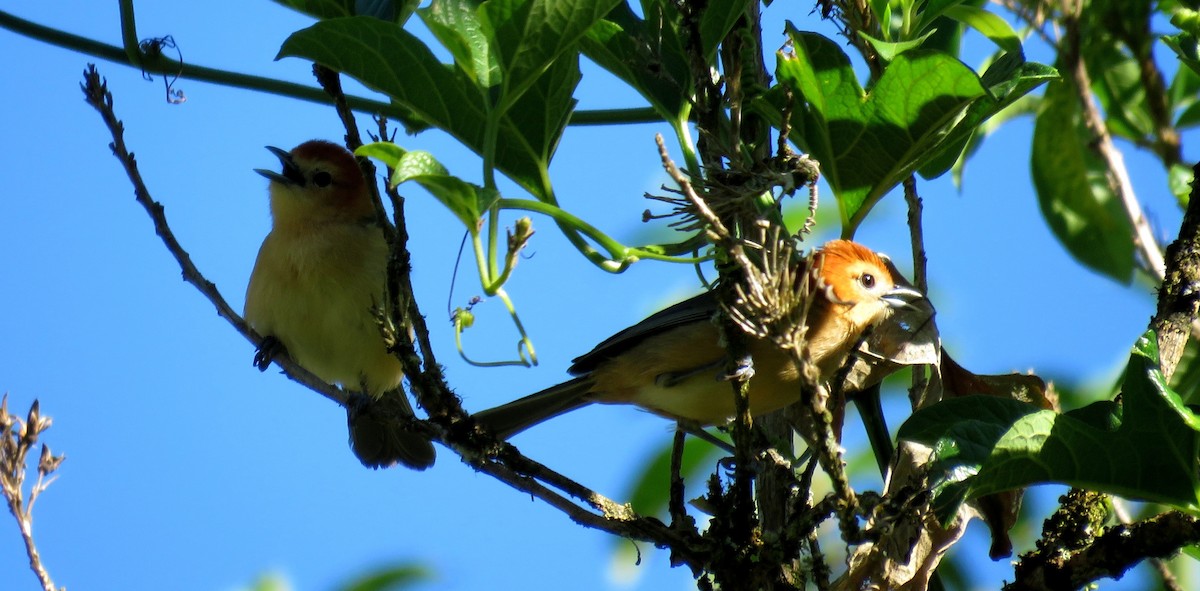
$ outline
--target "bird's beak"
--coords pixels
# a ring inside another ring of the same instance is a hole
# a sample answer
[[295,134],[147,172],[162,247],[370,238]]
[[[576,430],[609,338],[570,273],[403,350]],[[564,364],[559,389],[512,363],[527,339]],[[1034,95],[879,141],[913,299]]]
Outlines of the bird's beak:
[[925,295],[913,288],[901,285],[897,285],[891,290],[884,294],[881,299],[892,308],[897,309],[913,306],[915,302],[925,299]]
[[303,186],[305,183],[305,178],[298,168],[289,152],[273,146],[266,146],[280,161],[282,165],[282,174],[276,172],[271,170],[261,169],[254,169],[256,172],[274,182],[278,182],[287,185],[296,185]]

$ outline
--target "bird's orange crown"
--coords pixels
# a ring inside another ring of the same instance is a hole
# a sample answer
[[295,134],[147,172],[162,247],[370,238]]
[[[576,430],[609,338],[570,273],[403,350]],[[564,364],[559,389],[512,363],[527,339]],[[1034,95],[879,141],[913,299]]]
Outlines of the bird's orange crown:
[[887,264],[878,254],[863,245],[845,240],[834,240],[827,243],[821,248],[818,258],[822,280],[832,288],[834,297],[841,302],[855,302],[861,300],[863,295],[870,293],[883,293],[893,288],[896,284]]

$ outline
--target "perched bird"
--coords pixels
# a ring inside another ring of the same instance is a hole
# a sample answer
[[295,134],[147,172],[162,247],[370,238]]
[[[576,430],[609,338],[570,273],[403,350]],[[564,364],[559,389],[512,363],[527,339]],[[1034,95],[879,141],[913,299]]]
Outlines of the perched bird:
[[269,193],[273,225],[260,250],[248,285],[244,317],[265,338],[254,361],[264,371],[282,346],[291,358],[323,380],[369,396],[348,408],[352,446],[356,455],[369,467],[382,467],[399,462],[416,469],[425,469],[434,463],[435,451],[429,440],[387,422],[387,413],[380,412],[379,405],[392,405],[395,411],[413,417],[412,406],[399,386],[403,377],[401,363],[388,351],[371,308],[384,305],[388,246],[379,225],[363,174],[351,153],[334,143],[316,140],[303,143],[290,152],[268,147],[280,160],[283,171],[255,170],[270,180]]
[[[504,439],[535,424],[592,402],[633,404],[670,419],[708,425],[723,423],[736,415],[732,391],[723,374],[725,354],[712,318],[718,307],[714,292],[707,292],[667,308],[601,342],[592,351],[574,360],[569,372],[577,378],[504,405],[475,414],[476,420]],[[836,240],[823,245],[814,258],[819,269],[819,288],[812,291],[816,298],[808,312],[804,352],[826,380],[839,370],[865,330],[889,317],[891,311],[924,297],[919,291],[898,284],[882,257],[864,246],[849,241]],[[767,339],[750,338],[747,344],[755,365],[748,396],[751,415],[762,415],[800,400],[800,371],[789,355]]]

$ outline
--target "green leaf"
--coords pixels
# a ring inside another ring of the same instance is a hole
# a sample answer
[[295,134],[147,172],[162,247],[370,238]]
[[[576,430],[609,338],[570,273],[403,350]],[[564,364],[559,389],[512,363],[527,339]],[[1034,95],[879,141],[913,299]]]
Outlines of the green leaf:
[[1185,208],[1190,198],[1192,188],[1194,173],[1192,167],[1177,163],[1173,163],[1168,170],[1168,185],[1172,194],[1176,197],[1181,208]]
[[1200,34],[1200,13],[1190,7],[1184,7],[1180,6],[1175,9],[1174,14],[1171,15],[1170,23],[1186,33],[1194,35]]
[[359,15],[372,17],[398,24],[403,25],[412,14],[420,0],[273,0],[277,3],[318,19],[326,19]]
[[1022,53],[1022,45],[1021,38],[1003,18],[982,8],[964,4],[959,4],[945,8],[943,15],[960,22],[978,31],[1006,52],[1017,54]]
[[1181,131],[1184,129],[1200,125],[1200,100],[1190,104],[1179,116],[1176,121],[1175,126]]
[[897,42],[889,42],[877,39],[865,33],[857,33],[869,42],[884,62],[889,62],[902,52],[919,47],[934,33],[931,31],[913,40]]
[[1155,129],[1154,121],[1149,111],[1145,89],[1141,79],[1141,71],[1137,60],[1117,47],[1114,41],[1094,43],[1085,58],[1089,69],[1093,76],[1092,89],[1100,103],[1110,132],[1134,142],[1153,136]]
[[[632,485],[625,496],[634,510],[643,515],[666,516],[669,500],[669,480],[672,445],[668,444],[658,451],[649,462],[645,463],[635,477]],[[687,437],[685,441],[683,458],[680,472],[685,481],[691,478],[703,475],[715,460],[723,454],[721,449],[696,437]]]
[[578,42],[590,27],[618,4],[621,0],[491,0],[480,7],[480,20],[485,26],[498,62],[503,73],[504,94],[500,99],[500,105],[512,105],[557,60],[566,53],[575,51]]
[[751,0],[709,0],[700,14],[700,37],[703,54],[707,60],[712,61],[721,42],[723,42],[739,18],[744,15]]
[[464,181],[451,175],[430,153],[423,151],[409,151],[389,142],[377,142],[360,147],[354,154],[378,159],[394,170],[388,184],[391,188],[410,181],[418,183],[458,217],[471,233],[478,232],[481,215],[500,198],[497,193]]
[[[538,167],[541,180],[548,178],[548,169],[558,143],[577,102],[572,96],[581,78],[577,57],[571,55],[571,59],[559,59],[529,88],[508,112],[501,130],[503,151],[519,146],[522,152],[531,156]],[[551,197],[547,185],[541,184],[530,191],[544,201]]]
[[934,450],[930,466],[935,511],[944,524],[952,521],[960,503],[980,496],[1042,483],[1054,482],[1133,498],[1163,503],[1187,510],[1200,509],[1200,481],[1197,474],[1197,453],[1200,449],[1200,419],[1184,406],[1178,395],[1167,386],[1158,367],[1156,336],[1151,330],[1138,340],[1124,375],[1120,402],[1102,401],[1062,415],[1008,398],[977,395],[947,400],[913,414],[899,430],[898,438],[925,444]]
[[[1026,94],[981,124],[972,135],[966,146],[951,169],[955,185],[961,190],[966,163],[978,150],[982,145],[984,140],[1009,121],[1025,116],[1034,117],[1039,109],[1040,101],[1040,96]],[[922,168],[921,173],[925,178],[936,178],[936,174],[926,174],[926,170]]]
[[348,582],[338,586],[338,591],[394,591],[413,587],[416,584],[431,579],[431,573],[424,566],[413,564],[401,564],[379,568],[366,573]]
[[1193,35],[1189,33],[1178,33],[1180,34],[1162,36],[1161,40],[1176,53],[1182,64],[1186,66],[1194,72],[1200,74],[1200,51],[1198,51],[1198,45],[1197,38]]
[[845,236],[850,236],[872,208],[883,196],[944,146],[945,134],[961,119],[972,102],[988,95],[977,76],[959,61],[943,53],[914,50],[899,55],[888,67],[868,96],[860,87],[846,55],[837,44],[818,34],[798,32],[789,26],[793,52],[778,55],[777,78],[797,94],[796,114],[804,119],[791,138],[820,162],[824,178],[831,184],[838,199]]
[[1200,94],[1200,75],[1189,68],[1178,68],[1171,82],[1168,95],[1173,112],[1197,102],[1197,94]]
[[[354,77],[364,84],[383,93],[427,123],[447,132],[477,153],[482,155],[490,107],[484,102],[484,93],[464,71],[451,65],[442,64],[420,40],[400,27],[369,17],[348,17],[323,21],[291,35],[280,50],[279,58],[290,56],[307,58]],[[545,196],[545,169],[562,130],[541,129],[532,131],[537,136],[531,140],[509,116],[500,121],[497,143],[505,148],[496,151],[495,162],[500,170],[535,195]],[[570,97],[578,80],[577,65],[567,64],[552,68],[547,80],[535,80],[530,84],[547,84],[537,94],[543,98],[554,97],[559,103],[547,105],[535,99],[519,101],[521,107],[546,113],[549,119],[565,121],[574,105]]]
[[[893,23],[892,12],[893,9],[891,0],[868,0],[871,10],[875,17],[877,22],[882,23]],[[890,27],[883,27],[882,33],[885,39],[890,39]],[[822,14],[827,18],[829,14]]]
[[412,14],[420,0],[354,0],[354,15],[372,16],[387,21],[403,25]]
[[959,160],[970,141],[988,123],[1034,89],[1046,82],[1058,79],[1057,71],[1045,65],[1026,62],[1020,54],[1005,53],[993,61],[981,78],[990,95],[972,103],[965,116],[948,131],[941,142],[942,147],[927,156],[927,161],[917,170],[923,178],[932,179],[941,176]]
[[458,65],[475,83],[478,88],[489,88],[500,83],[501,78],[500,67],[491,51],[489,39],[476,11],[477,2],[470,0],[436,0],[428,7],[419,11],[419,16],[442,45],[448,49]]
[[1031,157],[1032,175],[1042,213],[1054,234],[1075,258],[1088,267],[1123,283],[1131,281],[1134,267],[1132,229],[1123,207],[1108,182],[1106,164],[1092,149],[1093,137],[1084,124],[1082,114],[1070,82],[1062,81],[1048,86],[1042,101],[1042,109],[1036,118]]
[[946,11],[964,3],[964,0],[929,0],[920,11],[916,26],[915,25],[914,30],[919,33],[924,33],[932,28],[936,20],[944,15]]
[[285,576],[275,573],[260,575],[245,591],[292,591],[292,586]]
[[401,158],[408,152],[395,143],[381,141],[360,146],[354,153],[356,156],[377,159],[384,163],[387,167],[395,169]]
[[669,121],[677,121],[687,107],[692,85],[691,73],[673,24],[666,16],[647,23],[632,12],[627,4],[621,4],[604,19],[594,24],[581,41],[581,48],[587,57],[628,84],[644,97],[662,118]]
[[325,19],[350,16],[355,15],[354,8],[355,0],[274,0],[276,3],[318,19]]
[[[673,445],[667,444],[655,453],[652,458],[642,464],[632,483],[623,498],[627,499],[631,507],[641,515],[664,517],[668,514],[669,503],[670,463]],[[721,449],[696,437],[687,437],[685,441],[680,473],[685,483],[701,477],[710,470],[714,463],[723,453]],[[619,554],[636,548],[623,539],[616,538],[615,552]]]
[[370,17],[346,17],[323,21],[293,34],[285,41],[277,57],[303,57],[354,77],[364,84],[385,94],[412,111],[423,120],[449,133],[473,148],[482,136],[486,113],[480,94],[470,80],[459,70],[441,63],[423,42],[398,26]]
[[411,151],[403,155],[396,166],[389,182],[392,187],[410,181],[415,181],[428,191],[454,213],[470,231],[475,232],[479,226],[479,221],[483,214],[499,196],[493,191],[487,191],[477,185],[469,183],[449,174],[443,166],[428,152],[420,151]]

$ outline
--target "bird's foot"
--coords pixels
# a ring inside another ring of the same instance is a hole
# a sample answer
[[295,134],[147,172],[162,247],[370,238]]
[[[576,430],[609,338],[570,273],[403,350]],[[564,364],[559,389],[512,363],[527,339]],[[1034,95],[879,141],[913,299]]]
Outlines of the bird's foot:
[[263,338],[256,351],[253,360],[253,365],[261,371],[266,371],[275,357],[286,350],[282,342],[272,335],[269,335]]

